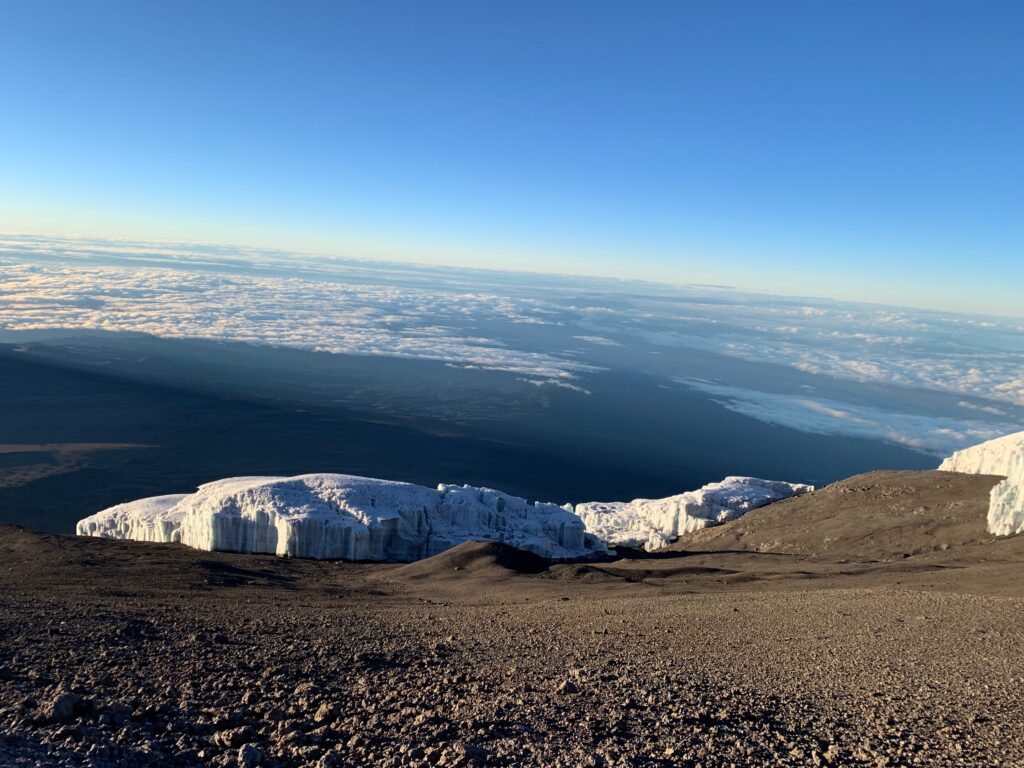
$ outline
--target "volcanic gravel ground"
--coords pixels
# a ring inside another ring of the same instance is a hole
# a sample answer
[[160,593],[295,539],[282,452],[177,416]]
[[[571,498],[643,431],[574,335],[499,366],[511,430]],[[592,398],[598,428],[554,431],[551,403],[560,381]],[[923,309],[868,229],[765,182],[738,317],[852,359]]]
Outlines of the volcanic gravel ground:
[[[179,546],[78,539],[0,527],[0,765],[457,766],[698,766],[817,765],[1024,766],[1024,613],[1022,539],[986,539],[982,513],[961,557],[959,539],[915,554],[871,558],[858,537],[858,558],[841,556],[841,536],[828,536],[830,557],[742,550],[656,553],[603,564],[539,566],[534,559],[494,545],[473,543],[410,566],[328,563],[191,551]],[[970,519],[984,509],[983,485],[946,474]],[[858,507],[894,503],[885,477],[859,486]],[[936,472],[898,479],[904,496],[943,480]],[[766,509],[756,521],[767,541]]]

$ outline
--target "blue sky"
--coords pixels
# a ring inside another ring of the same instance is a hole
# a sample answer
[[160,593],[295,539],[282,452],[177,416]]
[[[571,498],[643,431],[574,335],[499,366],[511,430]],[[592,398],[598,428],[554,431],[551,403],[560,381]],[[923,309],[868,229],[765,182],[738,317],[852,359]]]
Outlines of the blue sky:
[[410,1],[361,3],[9,2],[0,11],[0,226],[2,230],[229,242],[347,255],[726,284],[751,289],[1024,316],[1024,5],[1016,2],[819,2],[471,3]]

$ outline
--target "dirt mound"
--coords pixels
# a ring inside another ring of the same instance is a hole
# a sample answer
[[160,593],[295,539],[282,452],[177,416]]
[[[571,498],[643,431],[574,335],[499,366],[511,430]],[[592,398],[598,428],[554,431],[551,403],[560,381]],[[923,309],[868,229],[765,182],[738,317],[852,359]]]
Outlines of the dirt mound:
[[65,567],[71,562],[76,562],[97,555],[105,555],[109,553],[116,557],[120,555],[126,542],[83,538],[72,536],[31,531],[19,525],[3,524],[0,528],[0,561],[25,570],[26,573],[46,569],[56,569]]
[[630,574],[623,576],[612,572],[604,567],[583,563],[573,563],[569,564],[553,564],[545,576],[552,580],[562,582],[601,583],[614,582],[620,582],[624,580],[633,581],[638,580]]
[[523,574],[538,574],[548,569],[548,561],[535,554],[499,543],[486,541],[470,541],[459,545],[435,556],[409,564],[395,570],[389,575],[393,578],[415,580],[473,576],[474,577],[500,578]]
[[718,527],[695,532],[670,548],[688,550],[731,550],[786,553],[815,556],[845,556],[861,558],[884,559],[959,549],[994,541],[985,528],[990,490],[1001,477],[933,471],[877,471],[845,479],[803,496],[781,501],[751,512],[740,519]]
[[56,538],[52,535],[29,531],[21,525],[3,524],[0,527],[0,553],[7,555],[20,555],[30,552],[34,553],[40,549],[52,545],[52,541]]

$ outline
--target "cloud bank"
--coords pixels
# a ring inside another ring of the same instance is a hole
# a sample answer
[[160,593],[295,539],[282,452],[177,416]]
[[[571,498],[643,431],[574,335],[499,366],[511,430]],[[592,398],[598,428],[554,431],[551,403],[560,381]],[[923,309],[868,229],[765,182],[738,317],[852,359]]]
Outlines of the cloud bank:
[[[657,359],[654,375],[683,381],[732,410],[769,422],[807,431],[866,437],[934,452],[946,451],[1024,426],[1024,321],[811,299],[745,294],[712,286],[664,286],[645,282],[395,264],[191,243],[153,243],[0,235],[0,329],[15,331],[55,329],[120,331],[293,347],[325,352],[438,360],[456,366],[509,372],[538,387],[558,383],[566,391],[590,394],[602,370],[647,371]],[[726,360],[726,377],[694,371],[690,360]],[[773,382],[762,391],[750,382],[766,377]]]
[[466,320],[514,323],[544,321],[530,314],[531,307],[496,294],[348,284],[291,277],[267,277],[187,271],[157,267],[77,266],[0,262],[0,325],[9,330],[69,329],[136,332],[171,338],[198,338],[301,348],[332,353],[375,355],[440,360],[556,380],[598,370],[596,366],[542,352],[510,348],[500,339],[474,335],[466,327]]
[[814,396],[771,393],[684,378],[680,383],[711,395],[715,401],[729,410],[769,423],[818,434],[836,434],[902,445],[939,456],[945,456],[962,447],[999,437],[1007,431],[1005,427],[975,420],[902,413],[866,405],[856,405]]

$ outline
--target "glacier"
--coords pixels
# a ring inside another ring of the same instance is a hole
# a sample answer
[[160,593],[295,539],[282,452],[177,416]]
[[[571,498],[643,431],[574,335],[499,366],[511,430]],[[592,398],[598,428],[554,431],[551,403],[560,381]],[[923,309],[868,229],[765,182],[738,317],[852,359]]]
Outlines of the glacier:
[[78,535],[153,542],[180,542],[180,532],[182,512],[178,507],[179,502],[186,498],[187,494],[173,494],[147,498],[113,506],[78,522],[75,530]]
[[939,470],[972,474],[985,474],[998,475],[1006,477],[1010,475],[1010,470],[1014,455],[1019,452],[1024,444],[1024,432],[1018,432],[984,442],[955,452],[940,464]]
[[1004,436],[957,452],[942,462],[939,470],[979,474],[999,475],[1006,478],[994,486],[991,492],[987,521],[987,529],[992,535],[1003,536],[1024,533],[1024,431]]
[[589,530],[610,546],[626,546],[650,551],[661,547],[688,533],[737,518],[751,510],[782,499],[812,491],[814,486],[747,477],[729,476],[722,481],[708,484],[697,490],[659,499],[637,499],[630,502],[589,502],[576,505],[575,511]]
[[689,492],[657,500],[639,499],[629,502],[586,502],[573,506],[535,502],[490,489],[465,485],[441,484],[435,489],[409,483],[339,474],[322,473],[287,477],[233,477],[201,485],[194,493],[153,497],[117,505],[77,522],[78,535],[157,542],[176,542],[201,550],[272,554],[304,558],[407,562],[429,557],[469,540],[493,541],[526,550],[550,560],[584,559],[611,553],[609,547],[626,546],[654,550],[691,531],[730,520],[765,504],[812,490],[813,486],[745,477],[731,477]]
[[236,477],[204,484],[191,494],[150,498],[121,504],[80,520],[75,530],[79,535],[180,543],[199,549],[323,559],[369,560],[406,562],[432,556],[468,540],[491,540],[529,551],[551,560],[585,558],[608,553],[604,544],[588,531],[571,509],[548,503],[534,503],[490,489],[444,484],[435,489],[408,483],[338,474],[310,474],[293,477]]

